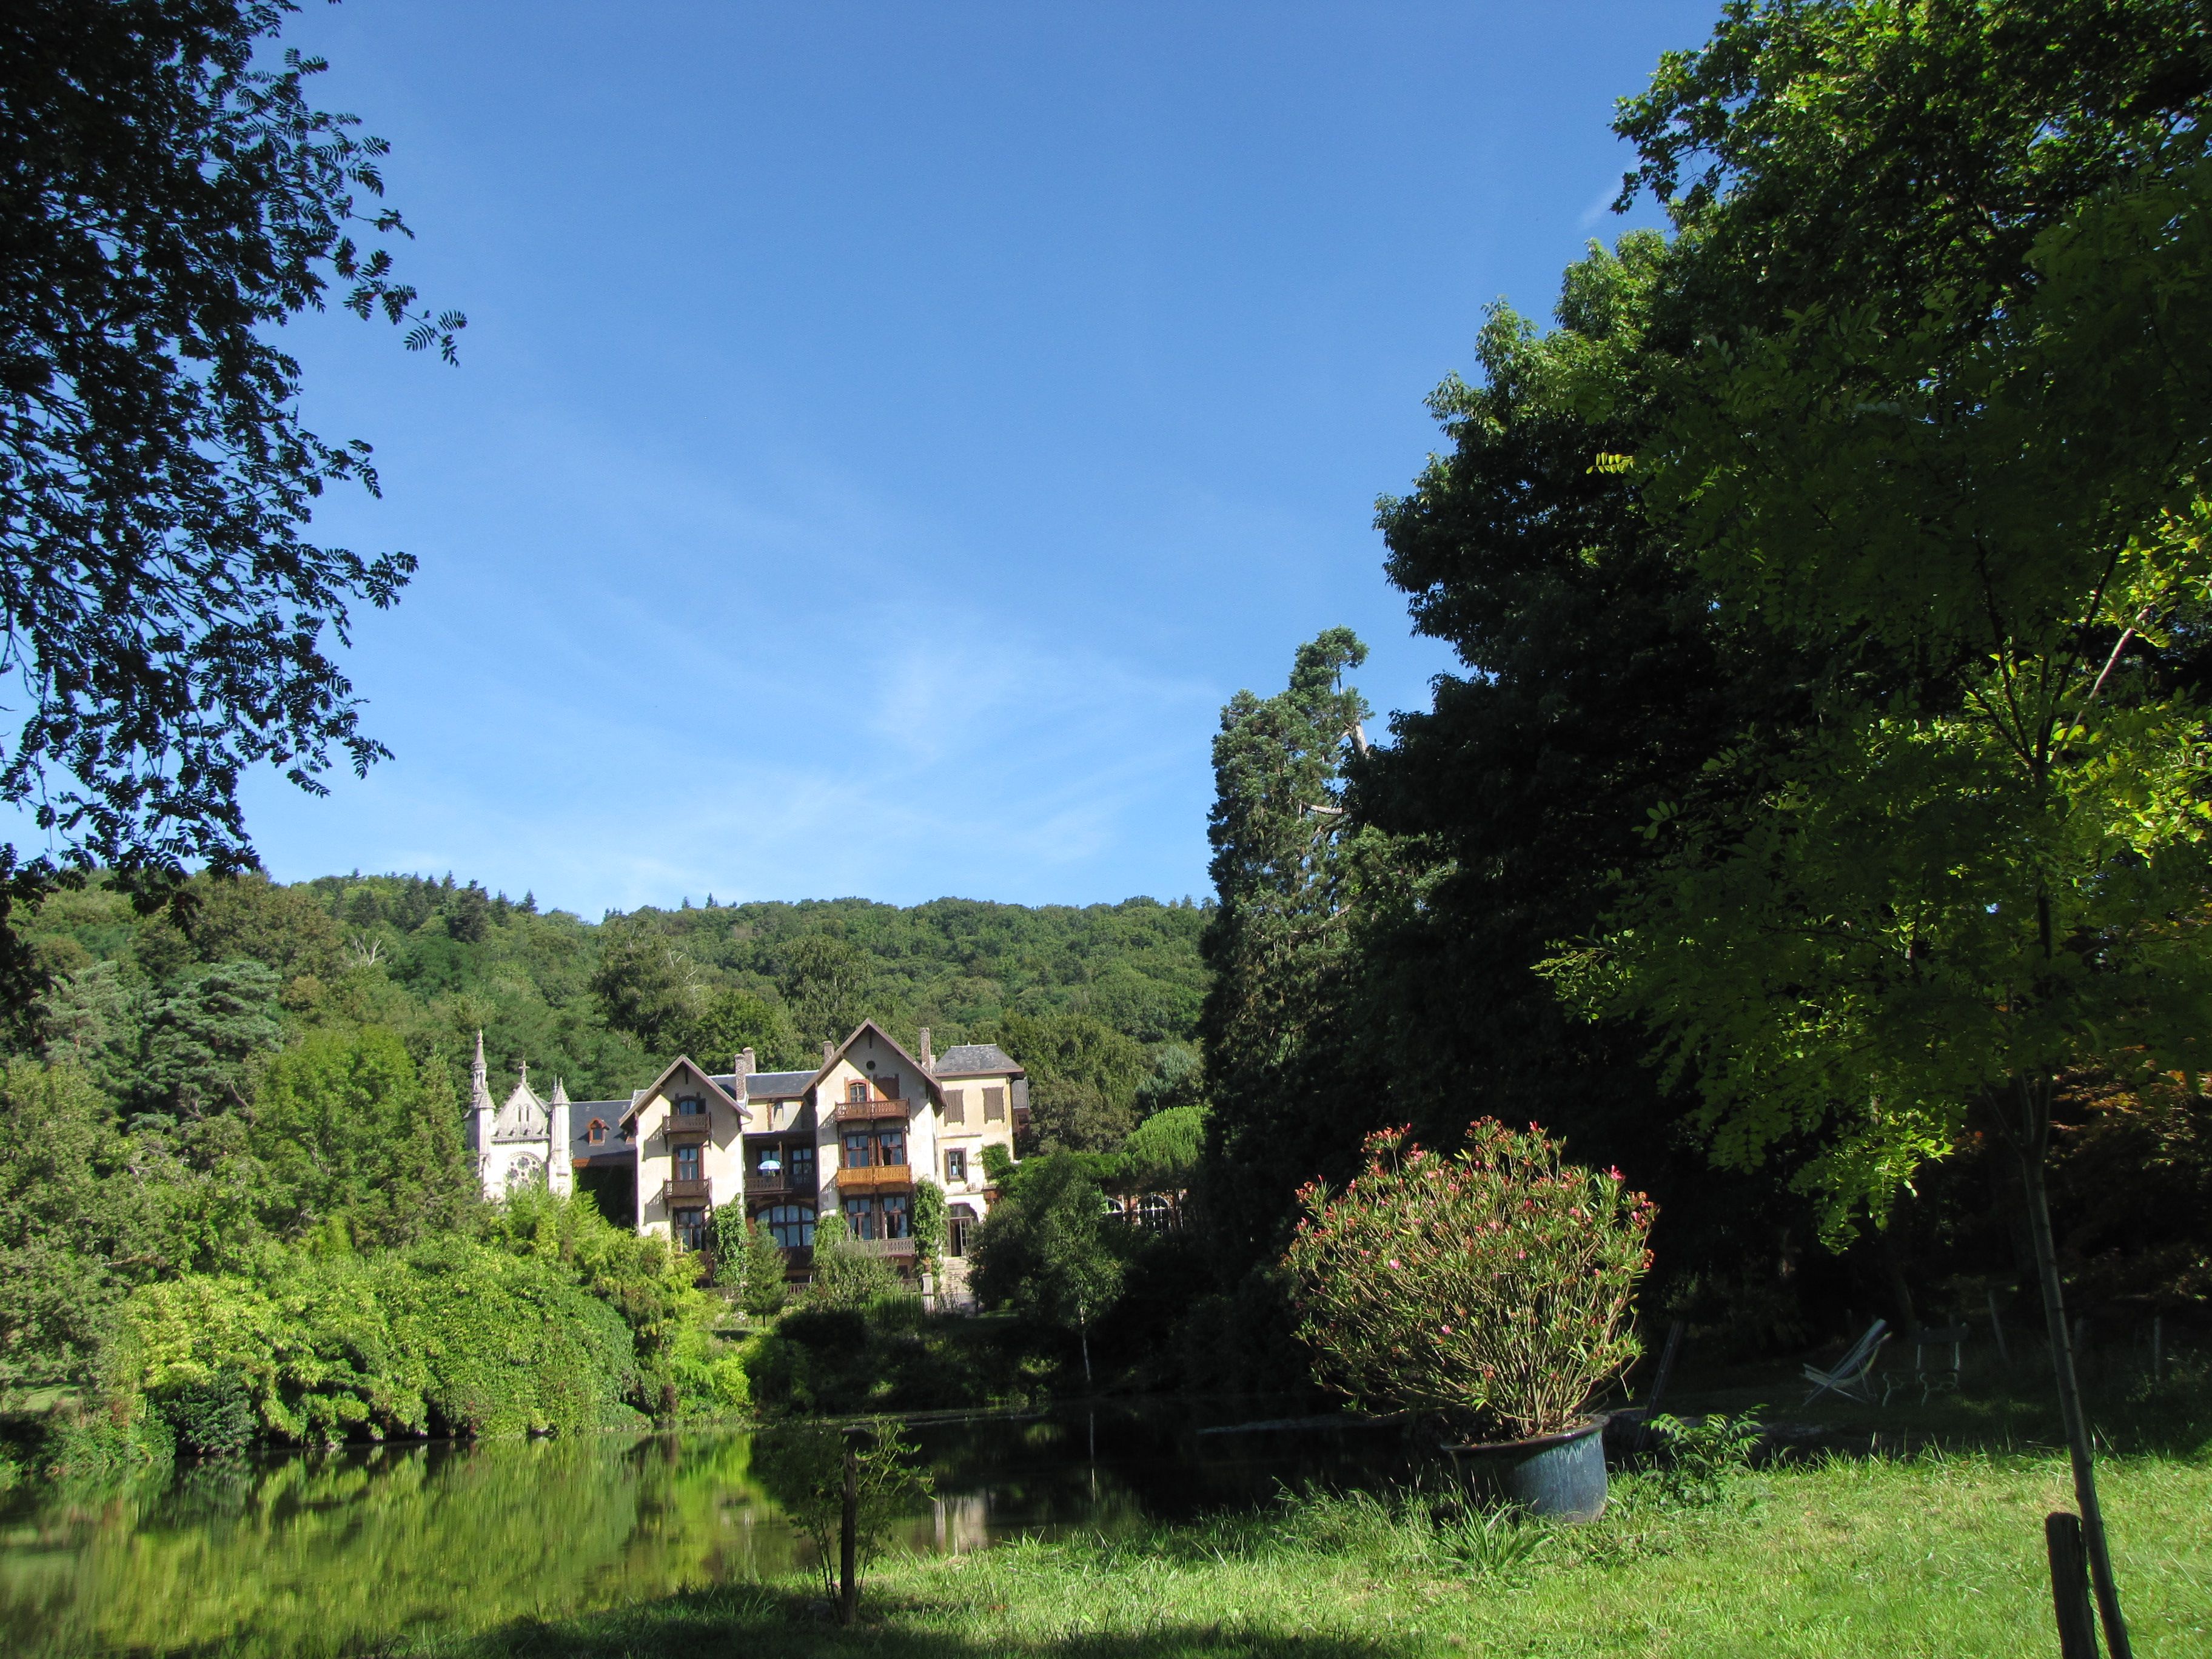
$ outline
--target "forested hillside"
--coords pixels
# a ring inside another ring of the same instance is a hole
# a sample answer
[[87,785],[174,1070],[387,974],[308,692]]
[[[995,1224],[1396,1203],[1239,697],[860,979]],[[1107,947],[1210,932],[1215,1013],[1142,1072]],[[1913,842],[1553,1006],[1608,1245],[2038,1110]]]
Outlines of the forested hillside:
[[1036,908],[946,899],[907,909],[856,899],[641,910],[593,923],[453,878],[353,875],[283,886],[257,878],[196,882],[182,916],[138,917],[123,894],[103,884],[52,896],[26,932],[55,984],[20,1046],[71,1056],[131,1110],[173,1114],[197,1099],[250,1099],[262,1057],[299,1032],[325,1025],[387,1027],[465,1096],[468,1059],[479,1029],[495,1073],[526,1062],[544,1085],[559,1076],[577,1099],[622,1097],[679,1050],[719,1066],[750,1045],[763,1066],[799,1066],[868,1015],[910,1041],[929,1025],[939,1045],[995,1036],[1032,1066],[1044,1129],[1064,1104],[1085,1145],[1127,1132],[1141,1093],[1188,1095],[1204,974],[1196,951],[1206,909],[1138,898],[1115,905]]

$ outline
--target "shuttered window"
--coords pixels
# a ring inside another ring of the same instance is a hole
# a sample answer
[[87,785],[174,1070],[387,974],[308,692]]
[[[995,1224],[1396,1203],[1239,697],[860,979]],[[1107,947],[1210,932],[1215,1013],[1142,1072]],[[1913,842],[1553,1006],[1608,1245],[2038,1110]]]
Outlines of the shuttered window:
[[947,1124],[963,1124],[965,1121],[964,1089],[949,1089],[944,1091],[944,1113]]
[[1006,1117],[1005,1089],[998,1087],[987,1087],[982,1090],[985,1121],[989,1122],[1004,1121]]

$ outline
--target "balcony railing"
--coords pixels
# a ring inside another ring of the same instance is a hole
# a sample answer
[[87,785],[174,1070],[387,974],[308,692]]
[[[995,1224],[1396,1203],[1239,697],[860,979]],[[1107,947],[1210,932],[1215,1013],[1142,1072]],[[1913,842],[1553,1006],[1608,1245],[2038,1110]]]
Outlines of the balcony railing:
[[916,1253],[916,1240],[910,1237],[895,1239],[849,1239],[847,1245],[858,1254],[884,1258],[902,1259],[914,1256]]
[[803,1194],[811,1197],[818,1190],[817,1182],[811,1170],[803,1174],[788,1171],[747,1171],[744,1180],[745,1193],[750,1196]]
[[913,1177],[912,1167],[907,1164],[881,1164],[856,1168],[841,1168],[836,1171],[836,1181],[841,1191],[859,1192],[911,1188]]
[[710,1138],[711,1131],[708,1119],[704,1113],[669,1117],[665,1121],[663,1133],[670,1142],[691,1141],[704,1141]]
[[860,1101],[848,1101],[837,1103],[835,1109],[835,1121],[843,1122],[907,1117],[913,1103],[909,1099],[899,1097],[873,1097]]
[[661,1200],[664,1206],[685,1205],[704,1205],[711,1201],[711,1182],[705,1179],[690,1180],[668,1179],[664,1182],[661,1190]]

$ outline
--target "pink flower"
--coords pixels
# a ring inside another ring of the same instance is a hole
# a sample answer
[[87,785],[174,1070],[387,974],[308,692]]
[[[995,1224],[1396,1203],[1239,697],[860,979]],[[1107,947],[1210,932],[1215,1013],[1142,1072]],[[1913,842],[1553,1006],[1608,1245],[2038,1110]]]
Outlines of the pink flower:
[[1452,1328],[1448,1324],[1440,1326],[1441,1334],[1448,1336],[1452,1334]]
[[1389,1267],[1394,1270],[1402,1270],[1402,1262],[1395,1258],[1391,1258],[1389,1262]]

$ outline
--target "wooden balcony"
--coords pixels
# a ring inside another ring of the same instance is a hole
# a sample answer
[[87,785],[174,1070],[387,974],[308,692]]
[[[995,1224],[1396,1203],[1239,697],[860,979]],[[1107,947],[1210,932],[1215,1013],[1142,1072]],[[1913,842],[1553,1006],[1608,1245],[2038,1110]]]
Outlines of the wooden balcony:
[[840,1192],[868,1192],[910,1188],[913,1182],[912,1166],[904,1164],[840,1169],[834,1173]]
[[834,1117],[836,1122],[865,1121],[885,1119],[906,1119],[914,1103],[910,1099],[896,1097],[872,1097],[863,1101],[847,1101],[836,1104]]
[[803,1195],[811,1200],[817,1192],[817,1181],[811,1169],[804,1174],[795,1174],[788,1170],[766,1172],[749,1170],[744,1176],[744,1190],[748,1197],[786,1195]]
[[672,1115],[665,1120],[663,1133],[670,1143],[702,1143],[711,1139],[709,1119],[704,1113],[678,1116]]
[[666,1206],[704,1206],[711,1202],[711,1182],[707,1179],[690,1180],[668,1179],[664,1182],[660,1195],[663,1205]]

